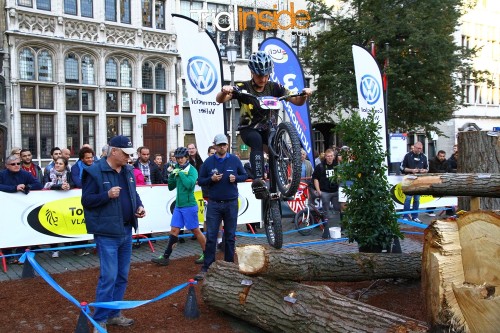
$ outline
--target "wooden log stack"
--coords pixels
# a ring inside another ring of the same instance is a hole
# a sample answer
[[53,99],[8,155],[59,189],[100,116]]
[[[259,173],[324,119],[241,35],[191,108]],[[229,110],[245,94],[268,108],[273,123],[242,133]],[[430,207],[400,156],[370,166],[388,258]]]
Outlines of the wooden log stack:
[[[211,266],[203,283],[202,292],[204,301],[211,306],[258,326],[269,332],[408,332],[426,332],[428,328],[425,323],[359,302],[334,292],[326,286],[309,286],[296,281],[305,280],[358,281],[365,279],[394,277],[400,269],[407,278],[420,278],[421,254],[352,254],[328,255],[302,249],[285,249],[279,250],[269,249],[262,246],[245,246],[237,248],[239,265],[218,261]],[[391,262],[390,257],[396,259]]]

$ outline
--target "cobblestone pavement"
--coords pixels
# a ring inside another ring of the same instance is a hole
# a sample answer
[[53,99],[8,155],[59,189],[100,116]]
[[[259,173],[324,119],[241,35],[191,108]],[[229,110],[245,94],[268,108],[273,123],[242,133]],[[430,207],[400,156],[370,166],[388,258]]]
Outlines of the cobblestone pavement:
[[[303,236],[298,233],[293,231],[295,227],[292,218],[286,216],[282,221],[284,234],[284,247],[300,246],[314,251],[333,253],[343,253],[358,252],[358,248],[356,243],[348,243],[347,241],[321,240],[322,231],[315,227],[309,236]],[[95,254],[94,248],[89,248],[91,254],[86,256],[76,256],[72,250],[61,250],[59,258],[52,258],[50,251],[37,252],[35,257],[37,261],[49,274],[53,274],[90,268],[98,267],[99,263],[98,257]],[[151,244],[154,248],[155,252],[153,253],[147,242],[142,242],[140,247],[133,250],[132,257],[132,262],[145,262],[149,261],[154,257],[162,254],[167,244],[166,240],[167,236],[165,233],[156,233],[153,237],[158,238],[155,243]],[[191,256],[196,259],[202,252],[197,241],[191,239],[192,234],[186,234],[184,243],[179,243],[174,250],[171,256],[171,259],[181,258]],[[239,232],[245,233],[245,236],[237,236],[236,245],[256,244],[267,245],[267,240],[263,229],[257,229],[257,235],[262,237],[254,237],[246,231],[246,226],[242,225],[237,227]],[[0,282],[5,281],[19,279],[22,277],[23,265],[14,265],[7,265],[7,272],[0,272]],[[408,239],[401,241],[402,252],[406,253],[422,251],[422,245],[418,242]],[[419,214],[423,223],[428,224],[432,219],[425,214]],[[402,224],[400,229],[404,230],[407,226]]]

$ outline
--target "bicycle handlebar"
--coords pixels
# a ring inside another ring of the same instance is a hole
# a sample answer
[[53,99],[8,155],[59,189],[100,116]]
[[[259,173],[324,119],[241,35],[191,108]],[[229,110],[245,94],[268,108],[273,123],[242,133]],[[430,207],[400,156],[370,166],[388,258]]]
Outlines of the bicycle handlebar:
[[[233,86],[233,92],[237,94],[250,96],[250,97],[257,99],[264,96],[257,96],[246,91],[244,92],[238,87],[237,86]],[[289,98],[298,97],[306,95],[306,93],[304,92],[299,92],[301,93],[292,94],[279,97],[274,97],[279,101],[285,100]]]

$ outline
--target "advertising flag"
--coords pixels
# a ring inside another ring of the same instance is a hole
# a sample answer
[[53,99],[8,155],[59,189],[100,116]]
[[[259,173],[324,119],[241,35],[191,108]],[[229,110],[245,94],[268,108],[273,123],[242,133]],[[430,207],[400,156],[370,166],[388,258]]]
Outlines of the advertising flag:
[[[379,134],[380,142],[384,151],[387,151],[386,116],[385,107],[384,103],[383,86],[381,74],[380,70],[374,58],[368,51],[361,47],[354,44],[352,47],[355,71],[360,116],[363,118],[367,116],[368,112],[375,109],[377,119],[380,125]],[[387,164],[387,157],[386,159],[386,166]]]
[[172,14],[174,24],[177,36],[177,44],[180,55],[182,59],[182,67],[186,82],[186,86],[189,104],[198,151],[203,154],[207,151],[209,146],[213,145],[213,140],[216,134],[225,133],[224,123],[224,105],[216,102],[216,96],[222,87],[222,64],[219,51],[215,43],[206,30],[200,32],[197,22],[187,17],[180,15]]
[[[293,93],[301,92],[305,86],[304,74],[297,56],[288,44],[281,39],[272,37],[264,40],[261,44],[260,50],[266,52],[272,57],[274,64],[274,70],[270,78],[273,81],[283,85]],[[302,145],[308,156],[310,162],[314,165],[314,154],[311,123],[309,113],[309,107],[308,102],[301,106],[296,106],[288,101],[283,101],[284,109],[289,119],[296,129]]]

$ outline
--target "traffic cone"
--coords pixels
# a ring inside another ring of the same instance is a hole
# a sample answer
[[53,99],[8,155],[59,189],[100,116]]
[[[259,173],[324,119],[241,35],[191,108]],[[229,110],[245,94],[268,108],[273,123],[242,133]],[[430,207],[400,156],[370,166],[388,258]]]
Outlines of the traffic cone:
[[[22,278],[34,278],[35,276],[34,270],[27,256],[27,252],[24,259],[24,261],[22,274]],[[25,251],[28,252],[29,250]]]
[[75,328],[75,333],[88,333],[90,332],[89,329],[87,318],[84,312],[85,312],[87,307],[87,303],[85,302],[81,302],[82,309],[79,316],[77,323],[76,330]]
[[190,284],[184,310],[184,316],[189,319],[195,319],[199,318],[200,314],[199,308],[198,307],[196,295],[195,290],[193,285],[195,280],[191,279],[189,281]]

